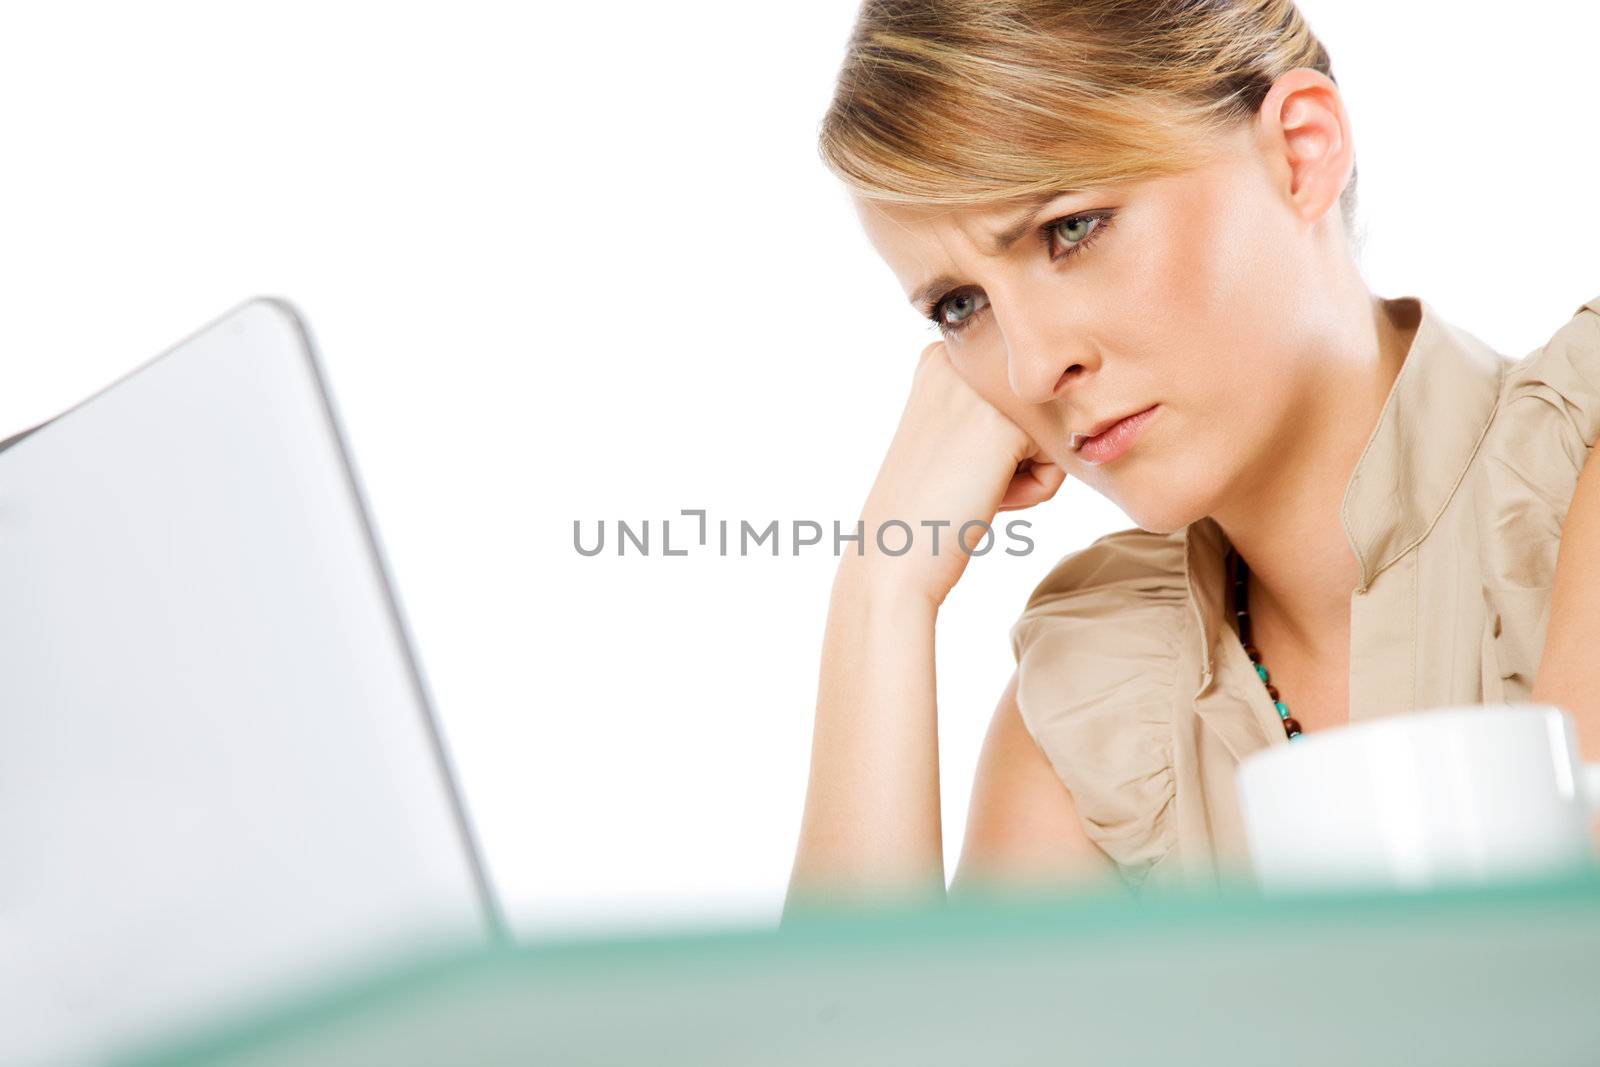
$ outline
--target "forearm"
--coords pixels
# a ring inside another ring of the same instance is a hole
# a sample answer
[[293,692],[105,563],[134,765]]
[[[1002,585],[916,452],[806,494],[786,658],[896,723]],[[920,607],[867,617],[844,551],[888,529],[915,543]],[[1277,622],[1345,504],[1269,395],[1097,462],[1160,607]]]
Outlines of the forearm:
[[934,646],[937,607],[927,599],[876,581],[867,563],[848,555],[842,560],[833,585],[821,660],[810,772],[800,835],[785,908],[786,916],[801,899],[884,898],[943,899],[945,885],[940,808]]

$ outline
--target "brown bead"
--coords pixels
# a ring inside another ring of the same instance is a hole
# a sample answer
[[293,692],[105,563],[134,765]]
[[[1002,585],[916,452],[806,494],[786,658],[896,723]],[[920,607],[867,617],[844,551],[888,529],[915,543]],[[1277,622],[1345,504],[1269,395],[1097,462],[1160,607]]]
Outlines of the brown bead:
[[1266,686],[1270,698],[1276,703],[1279,699],[1279,692],[1276,686],[1268,682]]
[[1302,732],[1300,725],[1294,717],[1290,717],[1282,720],[1287,735],[1292,737]]
[[1244,650],[1253,662],[1260,662],[1260,654],[1257,648],[1251,643],[1245,643]]

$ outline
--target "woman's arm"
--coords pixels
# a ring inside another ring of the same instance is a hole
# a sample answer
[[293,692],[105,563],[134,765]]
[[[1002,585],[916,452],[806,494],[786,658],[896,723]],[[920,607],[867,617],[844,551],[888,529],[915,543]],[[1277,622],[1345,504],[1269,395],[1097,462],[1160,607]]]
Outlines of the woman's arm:
[[1546,639],[1531,696],[1535,702],[1556,704],[1570,712],[1576,721],[1581,753],[1587,761],[1600,761],[1600,657],[1593,644],[1600,633],[1600,464],[1592,448],[1581,472],[1563,526],[1556,567]]
[[925,597],[874,581],[863,562],[846,555],[834,581],[824,639],[811,758],[811,770],[798,847],[784,910],[785,917],[804,899],[942,899],[945,892],[935,694],[935,609]]
[[[825,644],[824,672],[812,757],[814,775],[789,904],[804,895],[868,897],[883,891],[892,899],[920,896],[935,901],[945,892],[934,698],[934,620],[924,606],[874,598],[857,573],[843,567],[835,585]],[[996,707],[976,768],[961,857],[948,889],[950,897],[1018,890],[1054,890],[1122,886],[1114,864],[1085,834],[1070,795],[1023,723],[1016,702],[1017,677],[1014,671]],[[802,865],[819,872],[848,872],[848,878],[807,874]],[[865,699],[878,713],[864,715],[855,702]],[[818,769],[827,769],[826,781],[815,780]]]
[[1018,678],[1014,671],[996,709],[979,756],[969,808],[961,857],[948,889],[950,897],[1018,889],[1051,891],[1123,885],[1115,864],[1085,833],[1071,796],[1024,723],[1016,702]]
[[[936,614],[984,534],[962,527],[970,520],[991,521],[998,511],[1029,507],[1051,497],[1065,478],[1059,467],[1039,461],[1038,445],[969,387],[950,363],[942,341],[923,349],[905,410],[862,512],[862,552],[843,556],[835,576],[824,635],[809,780],[784,917],[805,899],[945,900],[939,777],[934,643]],[[889,522],[916,532],[900,553],[877,538]],[[943,529],[943,542],[935,542],[929,529]]]

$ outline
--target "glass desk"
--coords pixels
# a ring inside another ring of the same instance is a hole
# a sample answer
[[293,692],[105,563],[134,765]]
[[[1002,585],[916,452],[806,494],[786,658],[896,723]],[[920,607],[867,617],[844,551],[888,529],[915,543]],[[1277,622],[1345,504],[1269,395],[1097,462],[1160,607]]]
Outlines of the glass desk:
[[427,1065],[445,1064],[948,1065],[1152,1063],[1171,1064],[1600,1064],[1600,874],[1558,880],[1402,894],[1345,892],[1264,899],[1246,888],[1136,900],[1120,894],[992,896],[933,906],[817,909],[770,927],[532,941],[511,947],[441,954],[301,996],[119,1061],[128,1065]]

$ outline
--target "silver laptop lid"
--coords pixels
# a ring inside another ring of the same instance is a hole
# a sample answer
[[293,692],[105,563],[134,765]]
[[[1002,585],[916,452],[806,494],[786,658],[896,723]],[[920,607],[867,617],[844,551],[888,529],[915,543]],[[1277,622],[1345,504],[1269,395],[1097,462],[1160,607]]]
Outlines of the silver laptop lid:
[[68,1062],[444,937],[493,938],[502,929],[334,411],[303,323],[287,303],[261,298],[244,304],[59,417],[0,443],[0,1004],[0,1062]]

